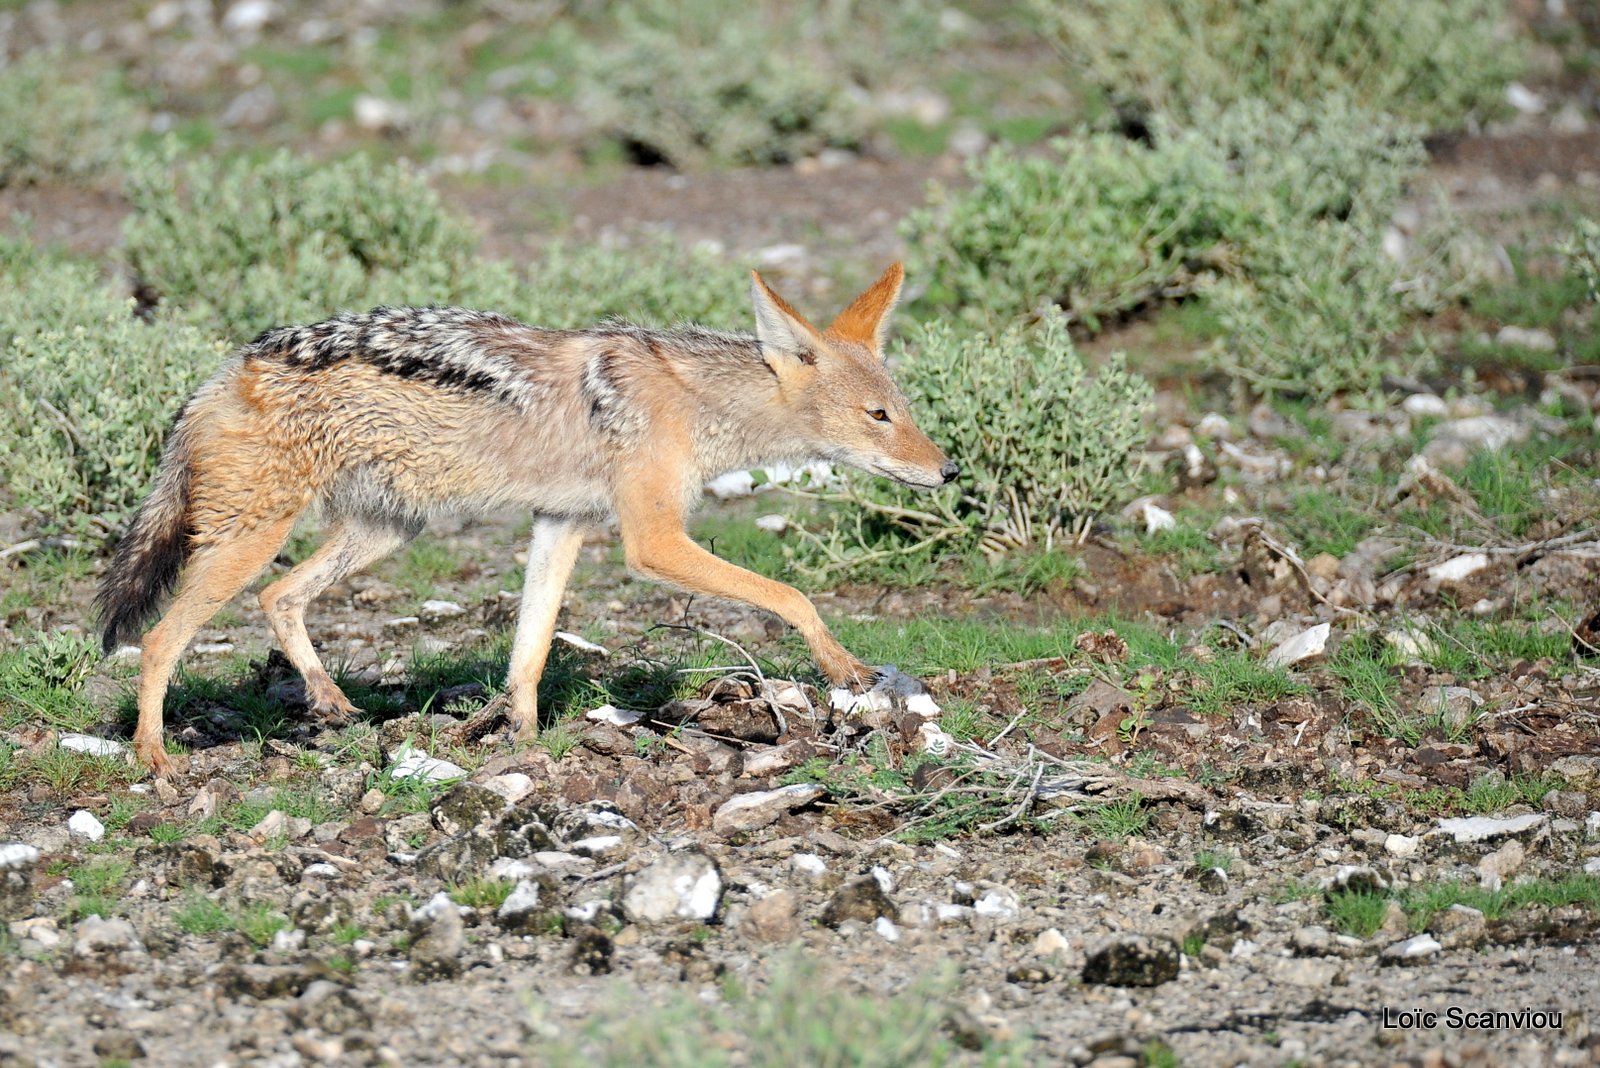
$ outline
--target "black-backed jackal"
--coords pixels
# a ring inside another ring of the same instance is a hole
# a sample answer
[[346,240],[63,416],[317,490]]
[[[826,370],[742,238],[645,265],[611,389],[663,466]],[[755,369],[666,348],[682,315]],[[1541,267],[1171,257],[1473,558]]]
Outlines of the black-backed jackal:
[[167,440],[156,485],[119,545],[98,599],[107,650],[132,637],[176,586],[178,596],[144,639],[134,747],[139,759],[159,775],[172,770],[163,745],[163,700],[176,660],[199,629],[275,558],[301,513],[320,504],[329,528],[327,542],[258,598],[279,644],[305,680],[307,703],[322,716],[340,720],[356,711],[320,662],[303,623],[306,606],[333,583],[407,543],[433,514],[517,505],[534,513],[525,582],[509,667],[510,720],[521,738],[537,731],[537,690],[562,598],[586,528],[616,516],[629,568],[642,575],[771,610],[803,634],[820,669],[835,683],[861,682],[871,671],[838,643],[801,592],[718,559],[687,537],[684,521],[709,478],[733,469],[825,459],[922,487],[940,487],[959,471],[917,426],[884,366],[881,342],[904,275],[897,263],[823,330],[817,330],[754,275],[755,336],[690,327],[657,331],[613,321],[581,331],[541,330],[492,313],[451,308],[386,308],[268,332],[239,350],[183,407]]

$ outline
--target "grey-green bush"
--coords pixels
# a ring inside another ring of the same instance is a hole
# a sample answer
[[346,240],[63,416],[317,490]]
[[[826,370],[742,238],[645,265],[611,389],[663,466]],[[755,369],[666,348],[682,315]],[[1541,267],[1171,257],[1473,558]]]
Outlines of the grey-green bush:
[[813,35],[820,9],[830,6],[814,0],[754,7],[745,0],[644,0],[618,7],[612,46],[587,48],[580,57],[579,104],[592,120],[646,155],[656,155],[679,167],[779,164],[812,155],[825,148],[856,146],[864,135],[863,115],[852,95],[841,63],[831,55],[827,42]]
[[963,465],[960,482],[939,492],[914,491],[880,479],[852,478],[847,499],[860,507],[833,515],[831,528],[810,533],[798,563],[817,574],[860,567],[894,556],[943,548],[999,553],[1020,548],[1047,549],[1086,532],[1095,517],[1122,503],[1136,488],[1139,472],[1138,453],[1149,435],[1143,424],[1153,393],[1147,381],[1127,370],[1120,356],[1092,374],[1074,348],[1063,316],[1052,314],[1031,331],[1017,324],[993,338],[938,321],[915,327],[901,349],[903,387],[922,427]]
[[109,75],[89,82],[70,76],[64,56],[50,52],[32,52],[0,69],[0,187],[47,182],[94,184],[106,179],[137,132],[137,112]]
[[579,244],[553,245],[522,276],[510,263],[477,255],[478,236],[467,221],[449,212],[420,177],[398,165],[377,166],[363,156],[325,164],[281,153],[264,162],[173,159],[169,151],[136,158],[127,181],[133,213],[126,225],[127,255],[137,277],[187,319],[234,341],[245,340],[272,326],[317,320],[340,311],[358,311],[382,304],[459,304],[499,311],[543,326],[580,327],[610,315],[657,323],[688,319],[726,326],[743,323],[749,316],[743,276],[709,251],[677,245],[665,237],[618,249]]
[[[1151,145],[1089,130],[1053,143],[1054,156],[1020,156],[998,149],[970,166],[971,187],[955,192],[935,188],[928,204],[905,221],[914,269],[931,277],[927,300],[943,311],[993,326],[1039,314],[1054,304],[1085,329],[1097,330],[1104,318],[1181,297],[1225,303],[1235,340],[1226,363],[1262,391],[1284,390],[1315,395],[1367,387],[1375,380],[1363,360],[1378,349],[1384,331],[1396,322],[1395,270],[1380,254],[1382,231],[1407,178],[1419,167],[1423,153],[1415,132],[1332,97],[1313,107],[1244,101],[1225,109],[1206,109],[1192,127],[1156,121]],[[1293,368],[1273,363],[1299,349],[1310,335],[1319,343]],[[1315,378],[1298,378],[1311,359],[1317,361]],[[1343,357],[1332,365],[1319,362],[1335,352]]]
[[1071,69],[1099,88],[1119,107],[1191,118],[1202,105],[1257,97],[1281,104],[1318,101],[1330,95],[1348,95],[1369,109],[1392,113],[1437,129],[1456,128],[1503,112],[1505,87],[1523,65],[1520,46],[1501,32],[1507,16],[1504,0],[1078,0],[1034,0],[1032,5]]
[[140,153],[130,163],[125,189],[133,212],[125,225],[126,256],[137,278],[161,299],[182,309],[185,317],[233,341],[245,340],[272,326],[317,319],[340,310],[361,310],[382,303],[476,303],[490,307],[507,305],[517,292],[513,273],[503,265],[476,258],[477,236],[466,222],[448,213],[421,177],[398,165],[378,165],[361,155],[327,165],[282,152],[263,162],[195,158],[179,161],[170,144],[161,151]]
[[148,490],[166,428],[182,401],[223,359],[227,347],[196,327],[163,313],[147,321],[133,315],[133,304],[106,285],[91,266],[29,257],[13,245],[4,250],[5,270],[0,275],[0,349],[0,481],[11,506],[38,510],[44,527],[97,538],[122,525]]

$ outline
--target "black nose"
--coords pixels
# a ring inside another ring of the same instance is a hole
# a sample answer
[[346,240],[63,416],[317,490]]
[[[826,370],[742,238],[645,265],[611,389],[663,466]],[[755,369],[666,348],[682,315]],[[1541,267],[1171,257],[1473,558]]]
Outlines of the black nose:
[[944,465],[940,468],[940,473],[945,483],[949,483],[959,476],[961,469],[959,465],[952,461],[946,461]]

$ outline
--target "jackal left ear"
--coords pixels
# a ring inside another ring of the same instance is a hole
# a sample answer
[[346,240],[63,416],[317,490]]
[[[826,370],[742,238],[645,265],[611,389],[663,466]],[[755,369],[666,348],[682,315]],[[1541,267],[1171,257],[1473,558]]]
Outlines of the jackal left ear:
[[[769,287],[757,272],[752,271],[752,295],[757,325],[757,334],[764,352],[768,354],[784,354],[795,358],[784,364],[799,363],[809,365],[816,363],[816,354],[824,345],[821,333]],[[768,355],[768,363],[782,374],[783,370]]]
[[840,313],[826,331],[827,336],[867,345],[873,352],[881,357],[889,316],[898,301],[904,277],[902,263],[894,262],[877,281]]

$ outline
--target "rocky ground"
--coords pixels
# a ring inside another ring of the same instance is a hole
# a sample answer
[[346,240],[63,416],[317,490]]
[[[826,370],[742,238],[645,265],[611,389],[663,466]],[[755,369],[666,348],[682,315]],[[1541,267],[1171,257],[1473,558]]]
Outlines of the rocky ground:
[[[817,689],[802,648],[770,618],[626,579],[608,533],[586,545],[550,678],[564,720],[538,745],[514,749],[493,712],[524,527],[519,516],[441,526],[414,550],[330,591],[309,614],[313,637],[370,714],[349,728],[314,723],[249,594],[203,631],[172,699],[167,729],[185,751],[174,779],[152,781],[126,763],[129,655],[113,656],[86,684],[91,709],[69,728],[19,705],[4,708],[0,811],[0,1065],[644,1064],[937,1063],[1144,1065],[1600,1065],[1600,544],[1594,526],[1594,369],[1509,359],[1393,387],[1390,407],[1294,421],[1272,408],[1232,412],[1221,390],[1195,386],[1186,345],[1137,320],[1094,347],[1127,349],[1162,386],[1147,460],[1166,481],[1078,549],[1072,572],[1038,586],[983,585],[943,574],[922,585],[804,583],[858,653],[908,670],[863,701]],[[576,177],[576,153],[512,186],[439,175],[450,201],[481,221],[488,253],[524,258],[552,235],[602,238],[658,229],[719,244],[831,299],[829,286],[901,252],[894,226],[930,178],[960,180],[956,144],[936,158],[837,157],[795,168],[684,176],[655,169]],[[1433,175],[1459,211],[1508,233],[1559,204],[1591,203],[1600,178],[1600,135],[1553,100],[1545,116],[1434,146]],[[84,631],[101,558],[30,537],[29,516],[0,515],[0,573],[11,590],[0,652],[27,633]],[[36,237],[88,256],[113,255],[124,207],[113,191],[0,188],[0,217],[27,212]],[[234,136],[255,137],[233,54],[150,49],[153,9],[104,45],[150,56],[191,113],[235,113]],[[1573,317],[1463,324],[1523,356],[1573,345]],[[1479,449],[1517,457],[1572,441],[1557,477],[1517,483],[1471,467]],[[83,34],[86,4],[0,15],[9,34]],[[771,497],[709,505],[704,541],[782,507]],[[1343,512],[1309,520],[1308,489],[1363,501],[1367,521],[1345,531]],[[467,126],[444,149],[465,159],[509,132]],[[324,128],[288,136],[329,149],[383,132]],[[556,130],[562,117],[542,110],[516,121]],[[755,548],[752,564],[776,574],[782,556]]]

